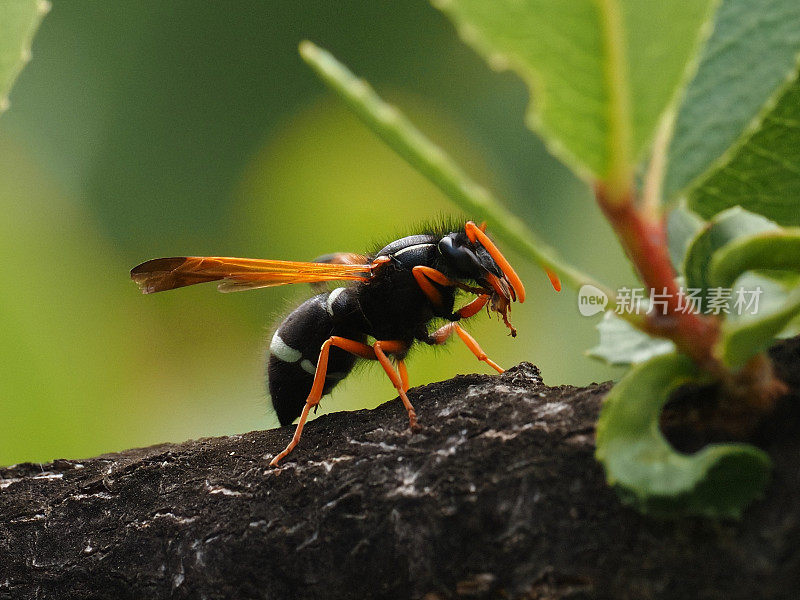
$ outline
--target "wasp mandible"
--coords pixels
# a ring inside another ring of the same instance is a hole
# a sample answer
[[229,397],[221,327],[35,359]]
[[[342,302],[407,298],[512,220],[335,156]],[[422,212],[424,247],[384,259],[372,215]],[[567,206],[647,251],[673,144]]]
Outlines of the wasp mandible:
[[[217,280],[219,291],[228,292],[305,282],[315,284],[331,281],[345,281],[349,284],[313,296],[291,312],[277,328],[270,343],[267,370],[269,393],[281,425],[288,425],[300,416],[292,441],[269,463],[276,466],[298,443],[310,411],[351,371],[357,359],[378,360],[388,376],[407,410],[411,429],[416,426],[416,412],[407,395],[409,383],[404,359],[414,342],[441,346],[455,333],[477,357],[500,373],[504,370],[489,358],[474,338],[457,323],[484,309],[498,313],[514,337],[516,333],[507,316],[512,302],[525,300],[525,287],[507,260],[485,232],[485,227],[468,220],[463,227],[444,226],[394,241],[371,255],[339,253],[322,256],[312,262],[301,262],[221,257],[178,257],[153,259],[131,269],[131,277],[146,294]],[[458,289],[477,297],[455,311],[455,299]],[[430,323],[437,318],[448,322],[430,333]],[[548,271],[553,286],[560,291],[558,277]]]

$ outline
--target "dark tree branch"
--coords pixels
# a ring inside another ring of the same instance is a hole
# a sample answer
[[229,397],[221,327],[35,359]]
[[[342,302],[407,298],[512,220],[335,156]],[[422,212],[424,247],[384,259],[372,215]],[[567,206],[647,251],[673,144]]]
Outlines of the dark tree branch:
[[422,428],[409,434],[405,410],[396,399],[374,410],[327,415],[309,424],[300,446],[278,470],[266,464],[289,441],[290,428],[138,449],[81,461],[60,460],[48,465],[23,464],[0,470],[0,598],[148,598],[560,598],[793,598],[800,589],[800,442],[797,413],[800,372],[800,341],[784,342],[773,351],[780,375],[793,387],[789,412],[759,432],[776,463],[775,477],[764,499],[752,507],[740,523],[688,519],[675,522],[653,520],[621,506],[593,458],[594,423],[607,385],[545,387],[534,366],[525,363],[500,376],[468,375],[410,391]]

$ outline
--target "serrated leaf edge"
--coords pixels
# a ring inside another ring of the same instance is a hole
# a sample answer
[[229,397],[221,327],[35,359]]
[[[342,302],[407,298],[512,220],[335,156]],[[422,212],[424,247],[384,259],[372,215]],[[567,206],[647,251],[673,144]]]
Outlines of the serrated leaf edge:
[[672,197],[665,199],[669,203],[686,198],[691,209],[692,206],[690,195],[706,182],[732,162],[743,148],[759,131],[765,121],[775,108],[780,100],[796,82],[800,82],[800,52],[795,57],[795,67],[788,71],[781,84],[777,86],[773,92],[767,99],[758,112],[743,129],[739,137],[716,159],[710,163],[707,168],[692,179],[681,189],[675,191]]

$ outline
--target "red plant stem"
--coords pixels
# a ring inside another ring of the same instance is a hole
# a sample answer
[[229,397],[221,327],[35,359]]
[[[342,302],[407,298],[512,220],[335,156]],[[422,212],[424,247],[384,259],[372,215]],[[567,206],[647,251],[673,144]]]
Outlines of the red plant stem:
[[716,318],[682,310],[682,294],[669,256],[665,224],[663,219],[653,220],[637,209],[632,191],[622,198],[610,198],[607,189],[601,183],[594,188],[598,204],[615,231],[626,253],[646,287],[663,296],[666,303],[666,310],[653,310],[647,317],[645,323],[648,333],[671,339],[682,352],[690,357],[703,369],[722,377],[727,371],[713,352],[719,333],[719,324]]

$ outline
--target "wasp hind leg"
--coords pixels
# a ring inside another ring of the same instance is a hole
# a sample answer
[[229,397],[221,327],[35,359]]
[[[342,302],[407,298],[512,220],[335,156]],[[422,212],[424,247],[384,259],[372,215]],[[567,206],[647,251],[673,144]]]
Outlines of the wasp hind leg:
[[409,379],[407,369],[404,360],[397,360],[397,370],[399,374],[402,383],[403,391],[408,392],[409,388]]
[[416,413],[406,394],[408,383],[407,374],[404,363],[399,361],[400,374],[395,370],[386,354],[405,353],[406,345],[398,341],[376,341],[373,346],[338,336],[332,336],[322,344],[317,364],[312,387],[301,414],[292,439],[283,451],[271,460],[270,466],[275,466],[293,450],[300,440],[304,426],[307,420],[310,410],[318,405],[321,399],[326,378],[328,358],[331,346],[335,346],[362,358],[370,359],[379,361],[397,390],[409,416],[410,427],[414,428],[416,424]]
[[456,333],[478,360],[485,362],[499,373],[504,373],[503,369],[488,357],[474,338],[456,322],[452,322],[443,326],[437,330],[427,338],[426,343],[433,345],[440,345],[445,343],[454,332]]
[[396,389],[407,411],[409,418],[409,425],[412,430],[417,426],[416,416],[416,412],[406,393],[408,386],[408,376],[403,361],[399,361],[398,367],[400,374],[395,369],[392,365],[385,352],[394,353],[404,353],[407,348],[404,343],[397,341],[376,341],[372,347],[376,359],[378,360]]

